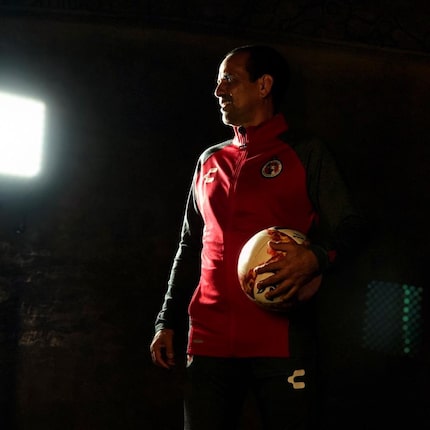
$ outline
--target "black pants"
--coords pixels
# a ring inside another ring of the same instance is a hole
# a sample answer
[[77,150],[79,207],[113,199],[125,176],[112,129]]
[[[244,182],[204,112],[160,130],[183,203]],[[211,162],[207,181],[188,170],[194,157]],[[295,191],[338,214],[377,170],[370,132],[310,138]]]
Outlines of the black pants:
[[302,360],[279,358],[218,358],[194,356],[188,365],[184,407],[185,419],[185,430],[229,430],[238,429],[242,418],[244,402],[250,390],[254,396],[261,422],[260,428],[264,430],[308,430],[312,428],[315,410],[316,379],[314,363],[307,360]]

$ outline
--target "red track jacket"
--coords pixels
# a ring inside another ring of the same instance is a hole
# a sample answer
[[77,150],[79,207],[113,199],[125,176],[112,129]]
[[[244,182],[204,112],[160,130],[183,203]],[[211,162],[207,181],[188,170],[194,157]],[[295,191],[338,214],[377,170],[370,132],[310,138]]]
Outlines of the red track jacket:
[[164,302],[156,321],[156,329],[178,327],[181,319],[189,317],[189,335],[187,352],[191,354],[220,357],[286,357],[305,354],[308,349],[303,340],[296,340],[295,333],[305,333],[303,327],[294,327],[304,319],[297,318],[297,324],[291,315],[263,310],[246,297],[240,287],[237,274],[237,262],[241,248],[248,239],[261,229],[277,226],[299,230],[307,235],[318,258],[321,273],[333,265],[339,256],[346,255],[357,245],[363,223],[352,203],[345,185],[333,159],[324,145],[319,140],[294,137],[289,131],[283,115],[279,114],[257,127],[235,128],[235,138],[209,148],[201,155],[197,164],[186,208],[178,251],[175,257]]

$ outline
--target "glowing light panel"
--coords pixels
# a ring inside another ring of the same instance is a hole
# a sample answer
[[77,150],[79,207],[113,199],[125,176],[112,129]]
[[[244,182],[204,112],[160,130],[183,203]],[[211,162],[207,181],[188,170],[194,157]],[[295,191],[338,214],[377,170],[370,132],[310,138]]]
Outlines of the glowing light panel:
[[422,324],[422,310],[423,288],[405,284],[381,281],[373,281],[368,284],[363,339],[365,346],[371,349],[392,354],[411,355],[417,355],[421,346],[423,329]]
[[38,174],[41,167],[42,151],[45,123],[45,104],[41,101],[11,94],[4,92],[0,92],[0,174],[28,177],[32,177]]

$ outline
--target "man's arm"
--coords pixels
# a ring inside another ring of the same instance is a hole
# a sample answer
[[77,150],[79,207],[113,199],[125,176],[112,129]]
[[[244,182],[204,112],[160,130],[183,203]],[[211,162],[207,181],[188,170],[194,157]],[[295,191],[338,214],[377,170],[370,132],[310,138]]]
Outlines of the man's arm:
[[308,294],[301,288],[308,286],[310,282],[345,259],[352,257],[356,252],[362,249],[365,238],[365,220],[356,207],[345,182],[334,159],[326,147],[319,140],[298,141],[294,147],[306,170],[307,176],[308,194],[318,215],[318,221],[308,234],[309,242],[300,245],[292,241],[288,243],[271,243],[272,248],[285,253],[285,258],[262,266],[258,269],[258,273],[269,272],[274,272],[274,275],[260,282],[261,287],[276,284],[278,288],[267,293],[267,298],[284,295],[286,301],[297,294],[310,299],[318,290],[314,288]]
[[192,190],[190,190],[187,201],[178,248],[174,258],[168,282],[168,286],[161,309],[156,317],[155,326],[155,333],[150,346],[151,358],[155,364],[167,369],[175,365],[174,334],[178,332],[186,332],[188,320],[187,310],[189,302],[198,282],[200,269],[200,257],[202,226],[202,221],[195,204]]

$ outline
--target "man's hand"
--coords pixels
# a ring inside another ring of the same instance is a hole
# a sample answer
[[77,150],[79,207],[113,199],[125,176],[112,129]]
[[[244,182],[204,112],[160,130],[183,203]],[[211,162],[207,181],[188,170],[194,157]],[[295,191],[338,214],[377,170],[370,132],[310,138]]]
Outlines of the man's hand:
[[293,299],[300,301],[304,301],[310,299],[318,290],[321,279],[321,275],[318,274],[318,261],[316,256],[308,246],[306,242],[302,244],[298,244],[293,240],[286,242],[280,242],[270,241],[269,244],[275,251],[282,252],[283,256],[277,260],[269,263],[263,264],[256,269],[257,273],[273,272],[274,274],[259,282],[258,285],[262,287],[276,285],[276,289],[267,292],[265,296],[269,299],[282,295],[283,302]]
[[151,357],[154,364],[164,368],[169,369],[175,365],[173,342],[174,331],[170,329],[162,329],[157,332],[154,336],[150,346]]

